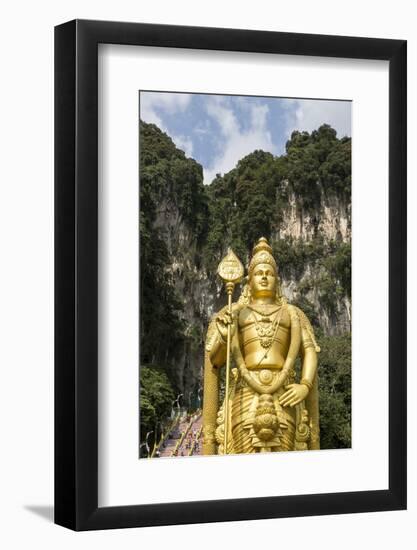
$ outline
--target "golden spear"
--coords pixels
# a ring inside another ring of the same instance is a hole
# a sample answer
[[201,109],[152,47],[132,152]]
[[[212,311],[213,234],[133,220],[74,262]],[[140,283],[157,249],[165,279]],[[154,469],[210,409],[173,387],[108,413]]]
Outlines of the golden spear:
[[[218,267],[218,274],[225,283],[225,285],[228,297],[228,312],[232,317],[232,297],[235,284],[240,282],[242,280],[244,273],[244,269],[242,264],[230,247],[227,254],[220,263]],[[224,414],[224,454],[227,454],[228,445],[229,413],[229,389],[230,367],[231,333],[231,326],[229,322],[227,326],[226,368],[225,383]]]

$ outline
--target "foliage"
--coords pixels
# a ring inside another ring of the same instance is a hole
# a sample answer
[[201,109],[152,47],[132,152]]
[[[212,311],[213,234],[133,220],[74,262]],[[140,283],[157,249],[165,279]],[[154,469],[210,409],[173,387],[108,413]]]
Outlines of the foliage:
[[317,130],[311,133],[294,131],[286,145],[288,164],[288,181],[295,194],[300,197],[301,206],[307,210],[317,209],[321,200],[321,193],[340,196],[346,200],[350,197],[351,187],[351,142],[350,138],[337,139],[335,130],[325,123]]
[[321,448],[325,449],[346,448],[351,447],[351,339],[350,334],[339,336],[325,336],[319,333],[318,338],[321,349],[319,356],[319,398],[320,414]]
[[160,367],[153,365],[144,365],[140,367],[140,418],[141,442],[146,437],[146,433],[155,429],[155,427],[160,420],[169,416],[173,402],[175,398],[175,394],[171,384],[165,371]]
[[333,245],[332,253],[326,256],[323,260],[323,264],[333,279],[340,288],[340,293],[347,295],[350,299],[351,295],[351,244],[350,243],[341,243],[337,245]]

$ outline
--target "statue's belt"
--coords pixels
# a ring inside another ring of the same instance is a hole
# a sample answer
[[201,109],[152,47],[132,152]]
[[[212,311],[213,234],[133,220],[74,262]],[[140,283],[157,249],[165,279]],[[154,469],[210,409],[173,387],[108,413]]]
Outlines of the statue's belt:
[[[268,387],[273,385],[279,375],[282,371],[282,369],[267,368],[269,369],[259,369],[253,370],[247,369],[250,376],[242,377],[244,376],[239,376],[236,382],[236,389],[247,387],[251,388],[254,392],[259,393],[256,386],[260,384],[265,390],[268,394]],[[283,394],[285,382],[274,393],[278,392]],[[254,383],[250,384],[252,380]]]
[[264,370],[268,370],[273,372],[274,373],[281,372],[283,369],[283,365],[272,365],[262,366],[257,365],[250,367],[246,367],[247,370],[255,373]]

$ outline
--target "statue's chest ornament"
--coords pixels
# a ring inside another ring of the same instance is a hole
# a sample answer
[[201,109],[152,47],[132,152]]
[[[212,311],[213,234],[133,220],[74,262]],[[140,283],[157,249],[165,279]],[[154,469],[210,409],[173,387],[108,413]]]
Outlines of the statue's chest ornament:
[[[259,369],[263,373],[256,376],[255,372],[266,358],[274,340],[284,311],[283,307],[267,312],[265,307],[265,315],[263,310],[259,311],[258,306],[248,306],[251,311],[251,317],[253,317],[253,324],[256,328],[257,332],[256,338],[259,338],[260,342],[264,341],[262,356],[255,366],[251,367],[251,371],[248,370],[241,349],[236,339],[233,349],[234,357],[240,374],[245,383],[255,392],[259,394],[274,394],[290,378],[294,362],[298,354],[300,345],[300,327],[298,318],[290,310],[290,327],[291,333],[290,344],[286,360],[280,372],[274,373],[273,380],[269,381],[270,374],[269,373],[270,369]],[[261,320],[269,316],[269,323],[267,324]]]
[[[282,310],[275,310],[268,312],[264,312],[249,306],[252,312],[252,317],[254,320],[256,330],[261,346],[268,352],[271,347],[279,326],[282,314]],[[260,314],[260,318],[256,316]]]

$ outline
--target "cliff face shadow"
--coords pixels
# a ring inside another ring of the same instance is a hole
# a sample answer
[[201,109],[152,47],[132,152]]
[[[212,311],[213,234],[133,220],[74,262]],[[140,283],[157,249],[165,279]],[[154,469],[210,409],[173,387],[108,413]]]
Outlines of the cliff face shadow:
[[26,510],[35,514],[51,523],[53,523],[54,519],[54,507],[51,505],[26,505],[24,506],[25,510]]

